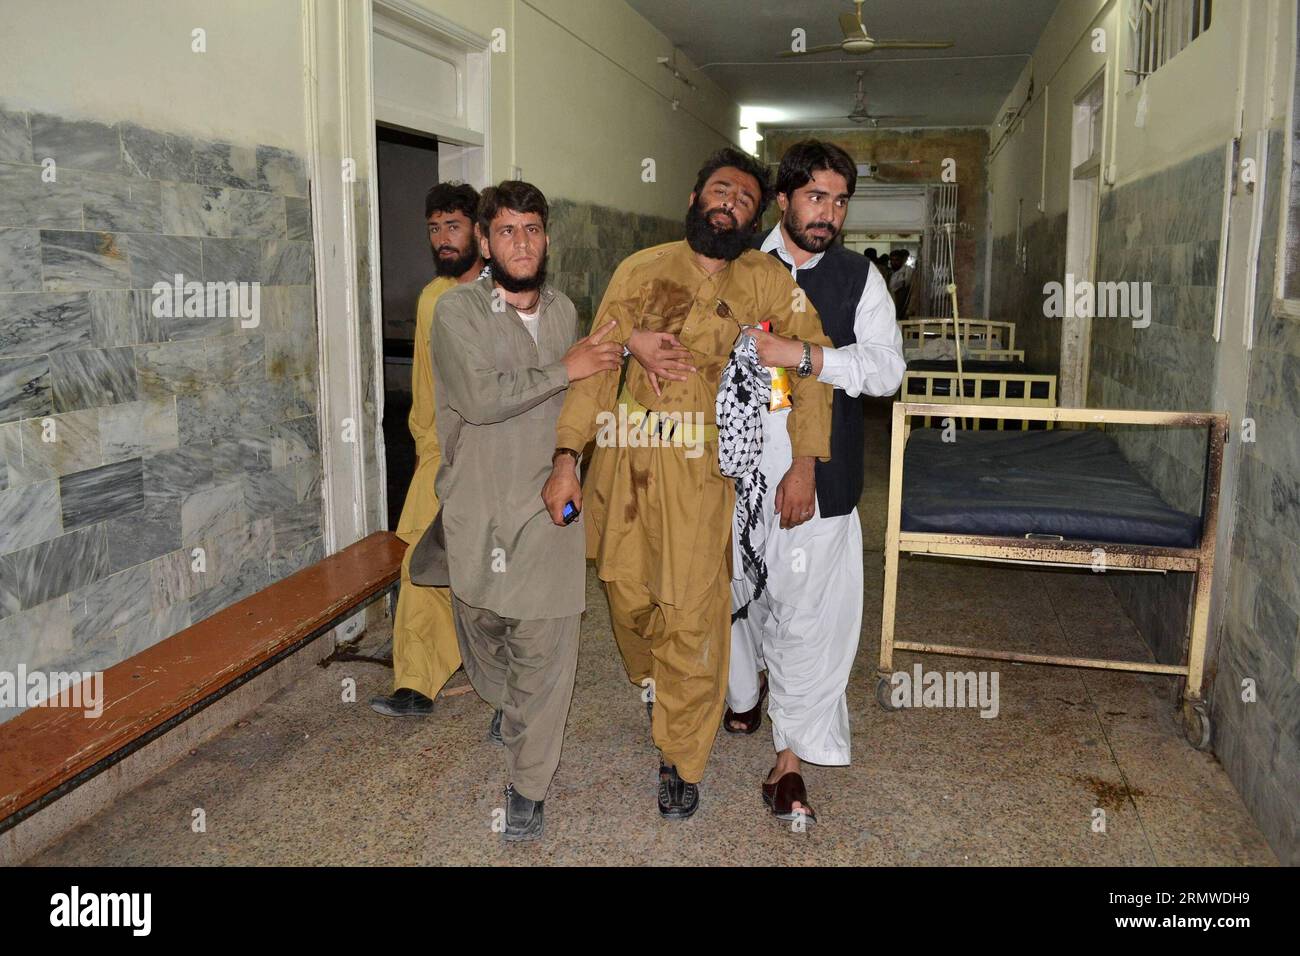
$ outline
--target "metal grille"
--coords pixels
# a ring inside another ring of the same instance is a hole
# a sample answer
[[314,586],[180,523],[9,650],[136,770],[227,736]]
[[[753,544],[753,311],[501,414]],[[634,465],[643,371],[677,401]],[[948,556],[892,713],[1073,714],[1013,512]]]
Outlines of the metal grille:
[[927,189],[927,223],[922,246],[922,253],[919,273],[924,282],[923,314],[930,316],[952,316],[952,308],[947,286],[953,282],[955,254],[954,245],[956,228],[957,184],[931,184]]
[[1132,65],[1129,72],[1135,76],[1135,84],[1139,84],[1187,46],[1210,26],[1213,0],[1129,0],[1129,18],[1132,59]]

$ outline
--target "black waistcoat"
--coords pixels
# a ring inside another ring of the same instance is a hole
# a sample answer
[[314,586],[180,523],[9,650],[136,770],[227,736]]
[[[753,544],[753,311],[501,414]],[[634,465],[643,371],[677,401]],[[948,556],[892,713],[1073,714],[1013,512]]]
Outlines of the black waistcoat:
[[[853,398],[837,387],[833,394],[829,461],[815,463],[816,492],[820,515],[826,517],[848,514],[858,503],[864,486],[864,465],[865,397]],[[837,244],[832,244],[813,268],[799,268],[795,278],[817,311],[826,335],[837,348],[856,342],[854,327],[855,312],[868,280],[872,266],[865,256],[854,253]],[[770,254],[787,266],[774,248]]]

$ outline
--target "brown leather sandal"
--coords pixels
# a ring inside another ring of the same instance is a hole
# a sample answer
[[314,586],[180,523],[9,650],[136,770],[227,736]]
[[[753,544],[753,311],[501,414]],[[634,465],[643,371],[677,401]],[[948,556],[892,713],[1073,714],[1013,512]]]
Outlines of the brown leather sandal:
[[[725,710],[723,721],[723,728],[727,733],[748,735],[754,733],[761,727],[763,706],[768,692],[768,681],[764,674],[760,684],[760,692],[758,702],[753,709],[740,713],[736,713],[729,707]],[[732,721],[742,724],[742,728],[738,729],[731,726]]]
[[[776,818],[783,821],[801,820],[805,826],[816,824],[816,815],[809,803],[805,784],[800,774],[796,772],[785,773],[775,784],[762,783],[763,800]],[[792,807],[796,801],[805,809],[797,811]]]

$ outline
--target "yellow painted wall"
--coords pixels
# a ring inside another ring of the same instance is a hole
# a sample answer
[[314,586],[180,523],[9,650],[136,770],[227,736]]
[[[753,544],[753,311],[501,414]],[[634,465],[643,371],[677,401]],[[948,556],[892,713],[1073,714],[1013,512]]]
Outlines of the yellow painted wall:
[[[1024,197],[1024,225],[1031,223],[1041,201],[1043,216],[1064,213],[1068,208],[1072,103],[1102,67],[1108,82],[1106,149],[1110,185],[1117,186],[1152,174],[1227,141],[1234,135],[1239,70],[1243,57],[1259,54],[1258,31],[1263,30],[1269,0],[1215,0],[1211,27],[1135,89],[1125,69],[1130,65],[1127,3],[1120,0],[1061,0],[1019,82],[990,123],[1023,102],[1027,77],[1034,78],[1034,101],[1018,127],[1000,143],[1003,131],[993,126],[990,164],[991,210],[994,236],[1015,233],[1016,198]],[[1106,54],[1092,50],[1092,29],[1105,29]],[[1145,127],[1138,128],[1135,123],[1144,86],[1147,98]]]
[[[0,99],[10,108],[44,111],[67,117],[111,122],[126,121],[212,139],[280,146],[302,153],[306,143],[302,65],[301,6],[299,0],[49,0],[40,2],[5,1],[0,10]],[[207,53],[192,52],[191,31],[205,29]]]
[[[1113,56],[1118,44],[1115,22],[1116,0],[1063,0],[1050,20],[1030,61],[1026,64],[1018,83],[991,120],[991,159],[989,173],[993,235],[998,236],[1015,233],[1017,200],[1023,199],[1023,228],[1042,215],[1062,214],[1068,206],[1070,143],[1073,101]],[[1009,132],[996,126],[1001,116],[1023,104],[1030,76],[1033,80],[1033,101]],[[1105,29],[1108,55],[1092,52],[1092,29]]]
[[[579,7],[605,10],[603,19],[581,25],[574,31],[592,38],[584,43],[525,3],[519,3],[516,100],[517,162],[548,194],[677,219],[683,214],[697,169],[707,155],[738,136],[738,107],[725,101],[706,79],[684,66],[678,67],[697,87],[688,90],[654,59],[671,53],[671,44],[623,4],[554,1],[539,5],[567,14]],[[643,161],[654,162],[654,182],[643,181]],[[677,111],[670,104],[674,95],[681,101]]]
[[[485,37],[499,26],[507,31],[507,52],[492,56],[492,179],[506,178],[512,164],[550,196],[595,203],[635,212],[680,218],[698,167],[710,151],[737,140],[740,107],[679,54],[677,67],[696,87],[689,90],[655,60],[672,54],[671,42],[624,3],[605,0],[417,0],[423,7]],[[642,182],[642,160],[655,159],[656,182]],[[677,111],[670,105],[674,95],[681,101]]]
[[[672,53],[669,40],[620,0],[415,0],[420,6],[486,38],[498,27],[506,30],[507,50],[492,57],[490,127],[492,179],[503,179],[516,164],[549,195],[679,218],[697,168],[708,153],[738,137],[739,106],[680,55],[679,68],[697,87],[689,90],[655,60]],[[207,138],[276,145],[306,152],[302,27],[303,5],[299,0],[51,0],[40,3],[5,2],[0,40],[0,100],[11,108],[38,110],[106,122],[129,121]],[[207,31],[207,53],[191,53],[191,31],[198,26]],[[656,160],[656,183],[642,182],[642,159]],[[350,22],[359,22],[360,0],[347,0]],[[333,0],[310,0],[324,10]]]

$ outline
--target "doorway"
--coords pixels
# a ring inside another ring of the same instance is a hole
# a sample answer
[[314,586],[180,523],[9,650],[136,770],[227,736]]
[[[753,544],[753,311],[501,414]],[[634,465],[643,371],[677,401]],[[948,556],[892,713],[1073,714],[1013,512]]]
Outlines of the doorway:
[[424,213],[424,196],[438,182],[439,152],[437,139],[380,125],[376,129],[378,212],[381,255],[380,271],[384,401],[382,423],[385,451],[388,527],[396,528],[416,464],[416,449],[406,421],[411,408],[411,382],[415,340],[416,307],[421,290],[434,277],[434,265],[429,249]]
[[[1067,223],[1066,276],[1079,283],[1094,281],[1096,240],[1103,149],[1105,76],[1103,72],[1094,77],[1074,101],[1071,143],[1071,177]],[[1071,308],[1062,319],[1058,400],[1063,407],[1084,407],[1086,403],[1092,317],[1075,314]]]
[[415,343],[416,309],[420,292],[435,275],[424,214],[424,198],[434,184],[455,179],[482,189],[488,180],[487,109],[490,101],[488,41],[431,12],[398,0],[373,0],[373,91],[379,248],[377,252],[383,383],[382,432],[385,446],[382,457],[388,528],[396,528],[416,465],[415,447],[407,422],[411,406],[411,377]]
[[898,275],[891,274],[887,266],[883,269],[896,305],[896,316],[900,321],[918,309],[917,303],[926,299],[921,293],[927,280],[924,265],[925,242],[931,184],[889,184],[874,182],[860,183],[850,202],[843,229],[845,246],[859,252],[873,247],[880,256],[902,249],[908,253],[907,271]]

